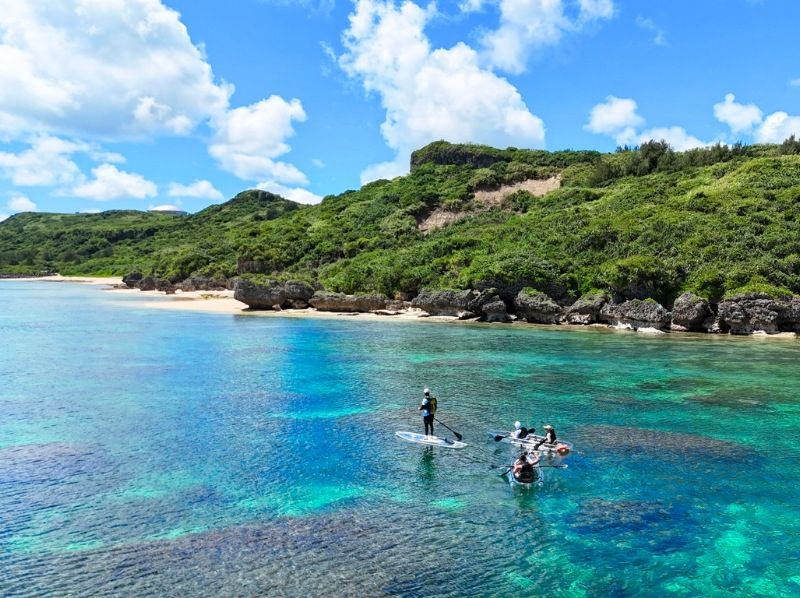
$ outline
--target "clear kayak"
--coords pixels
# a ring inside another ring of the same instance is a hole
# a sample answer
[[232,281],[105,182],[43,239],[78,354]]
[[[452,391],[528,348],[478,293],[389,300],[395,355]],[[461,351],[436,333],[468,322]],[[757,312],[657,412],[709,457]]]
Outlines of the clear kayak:
[[404,431],[397,431],[396,436],[408,442],[438,447],[459,449],[467,446],[466,443],[445,438],[441,438],[436,436],[426,435]]
[[538,482],[540,474],[538,468],[535,468],[533,474],[529,476],[523,477],[522,476],[518,477],[514,475],[512,470],[507,471],[507,477],[511,486],[519,486],[524,488],[528,488],[532,487],[534,483]]
[[522,439],[513,438],[511,433],[506,431],[489,431],[488,435],[499,441],[530,449],[534,449],[540,452],[564,456],[568,455],[573,449],[573,444],[558,440],[554,443],[544,443],[545,437],[533,434],[529,434]]

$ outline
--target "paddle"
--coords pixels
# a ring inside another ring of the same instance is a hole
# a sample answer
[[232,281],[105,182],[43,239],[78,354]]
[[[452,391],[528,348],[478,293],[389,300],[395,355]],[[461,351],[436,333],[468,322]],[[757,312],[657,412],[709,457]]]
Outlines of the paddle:
[[[532,467],[537,468],[568,468],[568,464],[559,464],[555,465],[532,465]],[[499,475],[504,475],[513,468],[513,463],[511,466],[501,465],[491,465],[490,468],[496,469],[506,467],[505,471]]]
[[434,416],[434,420],[441,425],[453,433],[457,440],[461,441],[463,437],[461,434],[455,431],[451,428],[436,418]]

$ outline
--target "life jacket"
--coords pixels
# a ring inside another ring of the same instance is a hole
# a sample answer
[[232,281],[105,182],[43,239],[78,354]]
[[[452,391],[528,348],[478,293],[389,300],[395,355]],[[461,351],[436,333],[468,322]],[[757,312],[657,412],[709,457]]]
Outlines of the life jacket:
[[435,397],[431,396],[429,399],[429,404],[428,406],[429,412],[431,416],[435,415],[437,407],[437,400]]
[[528,429],[524,427],[521,427],[518,433],[517,438],[520,439],[524,439],[528,434]]

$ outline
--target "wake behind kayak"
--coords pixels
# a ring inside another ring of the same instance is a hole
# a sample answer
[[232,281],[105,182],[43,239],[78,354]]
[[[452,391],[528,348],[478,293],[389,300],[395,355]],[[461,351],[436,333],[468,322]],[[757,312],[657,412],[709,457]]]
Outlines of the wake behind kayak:
[[408,442],[438,447],[459,449],[467,446],[467,444],[463,442],[450,440],[448,439],[435,436],[426,435],[405,431],[397,431],[396,436]]

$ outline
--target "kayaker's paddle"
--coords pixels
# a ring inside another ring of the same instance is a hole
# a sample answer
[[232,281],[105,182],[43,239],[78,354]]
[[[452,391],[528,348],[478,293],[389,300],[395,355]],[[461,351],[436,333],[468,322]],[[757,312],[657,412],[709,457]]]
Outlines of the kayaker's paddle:
[[463,437],[462,436],[461,434],[455,431],[451,428],[436,418],[434,416],[434,420],[441,425],[453,433],[457,440],[461,441]]
[[[556,465],[532,465],[533,468],[568,468],[568,464],[558,464]],[[501,475],[503,475],[513,468],[513,465],[509,466],[501,465],[491,465],[490,468],[501,468],[505,467],[507,468]]]

